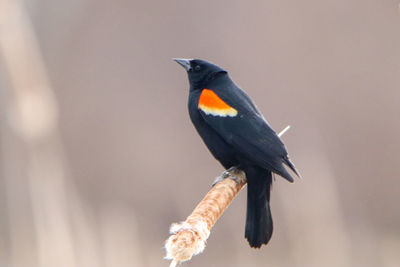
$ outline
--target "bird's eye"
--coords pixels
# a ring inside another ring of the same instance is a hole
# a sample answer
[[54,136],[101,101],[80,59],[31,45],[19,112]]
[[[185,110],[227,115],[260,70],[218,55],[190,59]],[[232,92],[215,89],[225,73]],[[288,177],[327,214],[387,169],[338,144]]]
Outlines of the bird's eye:
[[198,66],[195,66],[194,70],[195,68],[195,71],[199,71],[201,69],[200,65],[196,65]]

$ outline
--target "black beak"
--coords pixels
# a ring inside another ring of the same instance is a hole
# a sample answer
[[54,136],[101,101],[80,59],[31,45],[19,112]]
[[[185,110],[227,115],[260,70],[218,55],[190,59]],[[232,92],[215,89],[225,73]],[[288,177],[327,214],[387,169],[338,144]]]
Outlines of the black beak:
[[182,59],[174,58],[173,60],[177,62],[179,64],[184,68],[185,68],[186,71],[188,71],[192,68],[191,67],[190,63],[191,59]]

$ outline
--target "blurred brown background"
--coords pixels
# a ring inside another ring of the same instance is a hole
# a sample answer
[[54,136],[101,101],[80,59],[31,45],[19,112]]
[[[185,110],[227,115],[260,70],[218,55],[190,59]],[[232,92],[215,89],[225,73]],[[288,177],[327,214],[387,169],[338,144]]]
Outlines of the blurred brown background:
[[397,0],[215,1],[121,1],[88,0],[74,1],[28,0],[1,0],[0,5],[0,109],[0,267],[111,266],[165,266],[163,243],[167,237],[170,223],[183,220],[208,190],[212,181],[223,170],[206,149],[190,122],[187,111],[188,84],[186,74],[171,58],[180,57],[208,59],[227,69],[235,81],[249,93],[277,132],[289,124],[293,127],[283,137],[292,158],[304,178],[291,185],[277,176],[271,199],[276,231],[269,245],[259,250],[251,250],[244,238],[245,207],[246,191],[242,192],[213,228],[206,250],[184,266],[275,266],[279,267],[362,266],[400,266],[400,172],[399,168],[400,140],[400,18]]

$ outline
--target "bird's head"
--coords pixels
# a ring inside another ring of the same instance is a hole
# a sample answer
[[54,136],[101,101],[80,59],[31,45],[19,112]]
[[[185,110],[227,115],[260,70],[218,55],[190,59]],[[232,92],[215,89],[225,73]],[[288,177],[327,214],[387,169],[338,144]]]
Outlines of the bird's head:
[[177,63],[181,65],[187,71],[190,84],[192,89],[201,89],[206,87],[209,83],[218,78],[227,74],[227,71],[216,65],[201,59],[174,59]]

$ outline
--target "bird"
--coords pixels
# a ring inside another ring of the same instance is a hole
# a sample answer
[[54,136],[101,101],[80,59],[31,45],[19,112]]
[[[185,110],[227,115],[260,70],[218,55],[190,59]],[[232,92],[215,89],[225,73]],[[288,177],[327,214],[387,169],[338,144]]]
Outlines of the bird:
[[245,172],[247,181],[247,208],[246,215],[245,236],[251,248],[259,248],[270,241],[273,230],[273,224],[270,206],[270,194],[274,172],[292,183],[294,179],[284,165],[290,168],[296,175],[300,177],[295,165],[290,160],[285,146],[274,130],[270,126],[255,104],[243,89],[235,84],[226,70],[210,62],[200,59],[191,59],[175,58],[174,60],[185,69],[188,75],[189,85],[188,109],[190,118],[196,130],[213,156],[219,161],[226,170],[234,168]]

